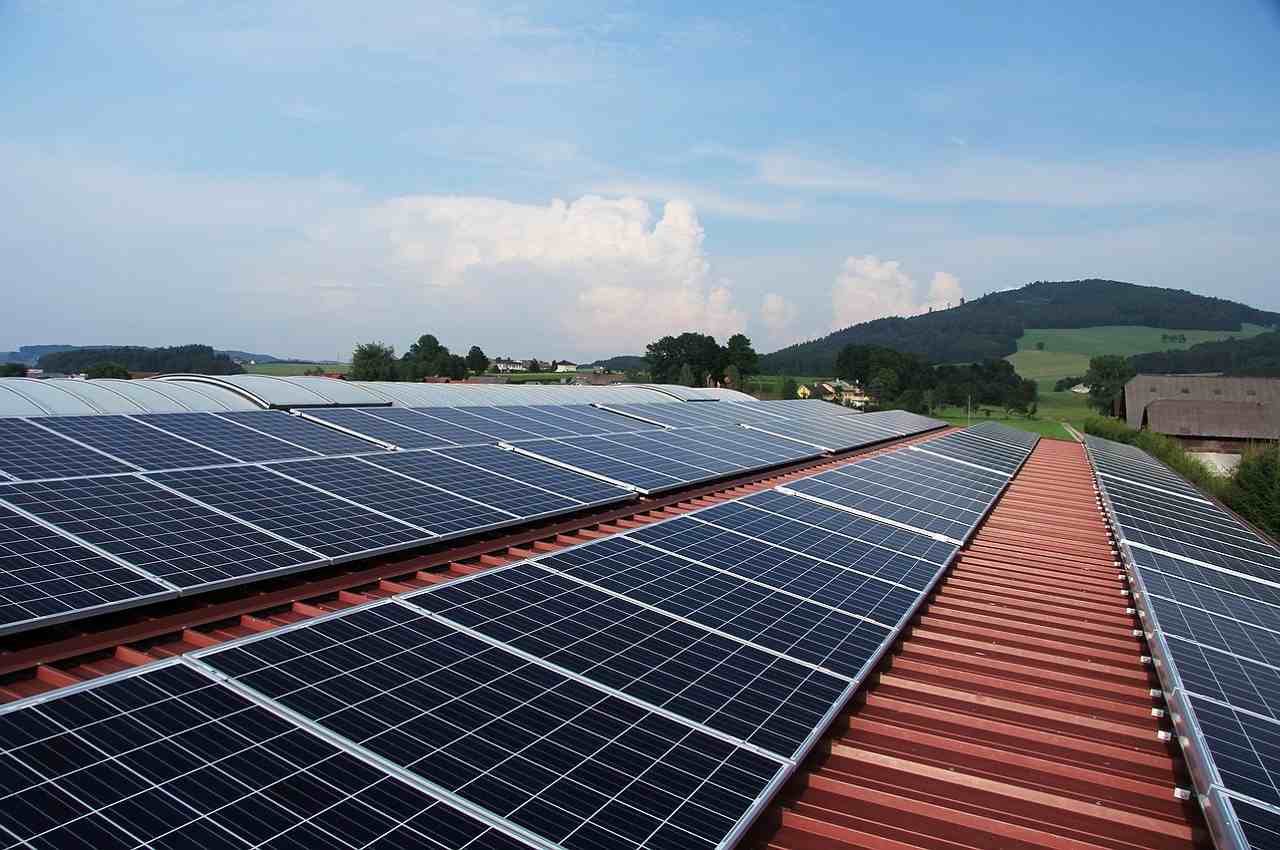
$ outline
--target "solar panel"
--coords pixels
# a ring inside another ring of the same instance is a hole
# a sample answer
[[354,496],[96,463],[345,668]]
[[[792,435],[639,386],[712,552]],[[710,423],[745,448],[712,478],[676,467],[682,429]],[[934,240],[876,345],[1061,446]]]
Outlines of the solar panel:
[[521,409],[552,417],[553,422],[563,422],[562,428],[577,428],[580,434],[600,434],[655,430],[658,426],[598,409],[587,405],[544,405],[542,406],[531,406]]
[[240,466],[150,474],[149,478],[331,558],[342,559],[399,549],[428,542],[435,536],[431,533],[320,491],[262,467]]
[[[832,532],[781,516],[728,502],[688,517],[692,524],[684,523],[683,518],[636,531],[637,538],[656,542],[659,537],[674,533],[667,530],[668,526],[685,527],[707,539],[698,546],[711,546],[716,539],[733,540],[748,537],[768,545],[811,556],[848,569],[920,590],[931,583],[942,564],[923,560],[918,553],[929,554],[947,561],[956,550],[954,545],[944,546],[931,538],[864,519],[862,529],[848,529],[843,533]],[[719,533],[720,528],[731,533],[727,538]],[[847,535],[862,531],[861,539]],[[932,549],[928,543],[938,544],[938,549]]]
[[132,416],[136,420],[193,441],[238,460],[250,462],[311,457],[315,457],[317,453],[247,428],[209,413],[169,413]]
[[1188,701],[1224,788],[1272,805],[1280,805],[1280,724],[1193,694]]
[[523,407],[512,407],[496,406],[480,408],[475,413],[489,420],[514,428],[530,432],[538,437],[571,437],[577,434],[576,430],[564,427],[545,415],[537,412],[527,412]]
[[[1230,653],[1206,647],[1171,634],[1165,634],[1164,638],[1171,659],[1176,667],[1179,679],[1187,690],[1276,721],[1280,719],[1280,672],[1264,663],[1242,658]],[[1277,735],[1280,742],[1280,730]]]
[[1225,811],[1229,819],[1233,818],[1244,840],[1251,850],[1280,850],[1280,812],[1265,808],[1249,801],[1222,794],[1216,796],[1217,809]]
[[608,451],[610,455],[626,459],[633,463],[651,463],[650,458],[655,458],[667,463],[678,463],[689,469],[701,471],[688,474],[706,477],[710,474],[726,475],[746,467],[741,459],[730,459],[725,453],[682,447],[682,438],[668,436],[670,432],[656,431],[657,432],[609,435],[594,439],[606,441],[600,451]]
[[354,458],[327,458],[322,460],[279,463],[271,466],[290,476],[398,519],[441,536],[451,536],[510,523],[519,519],[512,514],[495,508],[487,507],[422,483],[416,482],[374,465]]
[[984,422],[969,427],[965,430],[971,434],[975,434],[1004,443],[1019,446],[1028,449],[1033,448],[1039,439],[1036,434],[1016,428],[993,422]]
[[132,475],[112,477],[11,484],[4,489],[3,499],[157,577],[185,589],[261,577],[267,574],[312,567],[325,562],[318,556]]
[[1101,474],[1118,478],[1151,488],[1166,490],[1200,499],[1204,498],[1202,494],[1189,484],[1166,470],[1144,464],[1139,464],[1106,456],[1101,456],[1095,459],[1095,466]]
[[370,415],[358,408],[323,408],[306,410],[302,417],[316,420],[395,446],[408,449],[437,447],[449,444],[446,440],[420,430],[413,430],[386,419]]
[[818,666],[854,679],[876,655],[890,632],[889,628],[814,603],[805,599],[720,573],[621,537],[613,537],[552,555],[540,561],[543,565],[668,612],[798,660]]
[[977,511],[936,501],[925,497],[892,489],[831,471],[790,482],[785,486],[788,491],[823,500],[832,504],[864,512],[888,520],[948,536],[953,540],[964,541],[981,516]]
[[471,446],[436,450],[437,453],[458,462],[468,464],[534,486],[550,491],[584,505],[594,505],[632,498],[633,492],[563,468],[544,463],[524,455],[490,446]]
[[414,408],[415,412],[461,427],[470,429],[485,435],[490,442],[537,439],[537,434],[528,429],[513,426],[508,423],[501,423],[483,416],[484,408]]
[[84,416],[50,417],[39,419],[40,424],[142,469],[157,470],[225,464],[236,459],[164,433],[125,416],[111,415],[88,415]]
[[953,432],[918,445],[916,449],[984,467],[1011,476],[1019,467],[1029,452],[1015,447],[1002,447],[980,438],[968,437],[962,432]]
[[848,681],[758,650],[688,623],[594,589],[530,564],[521,564],[410,595],[411,602],[490,637],[628,695],[786,757],[794,755],[840,701]]
[[1280,609],[1258,600],[1244,597],[1225,591],[1190,582],[1184,579],[1148,570],[1142,570],[1143,585],[1154,606],[1164,600],[1177,603],[1181,606],[1197,609],[1220,618],[1227,618],[1249,626],[1258,626],[1280,634]]
[[376,846],[482,850],[511,850],[526,846],[477,819],[376,768],[183,665],[171,664],[0,712],[0,745],[6,767],[0,773],[0,831],[24,847],[149,848],[222,847],[360,848]]
[[680,486],[685,483],[712,476],[705,470],[693,469],[684,464],[672,463],[657,464],[657,468],[647,466],[643,453],[637,459],[640,463],[633,463],[610,454],[611,450],[616,449],[621,453],[621,448],[608,443],[598,437],[583,437],[570,440],[549,440],[515,444],[517,451],[551,462],[559,463],[633,487],[645,492],[653,492]]
[[750,428],[768,434],[777,435],[835,451],[861,447],[883,441],[899,435],[893,432],[865,424],[851,417],[852,422],[846,425],[843,421],[831,422],[813,422],[799,421],[777,424],[760,422],[751,424]]
[[[897,452],[830,469],[833,481],[841,480],[840,476],[859,482],[859,487],[868,487],[868,492],[884,492],[886,497],[895,492],[921,496],[933,501],[981,513],[985,512],[1004,485],[1006,479],[969,467],[953,464],[945,467],[946,462],[918,452]],[[972,478],[967,476],[968,471],[975,474]]]
[[385,451],[383,447],[360,438],[349,435],[280,411],[257,410],[245,411],[219,412],[214,415],[324,455],[344,455]]
[[1161,582],[1161,576],[1170,576],[1230,594],[1261,601],[1274,606],[1280,606],[1280,589],[1270,584],[1208,566],[1202,565],[1137,547],[1126,547],[1133,562],[1137,566],[1143,582],[1151,592],[1169,596]]
[[[632,539],[701,563],[710,567],[790,593],[811,601],[887,625],[896,624],[916,602],[920,592],[899,585],[885,576],[874,577],[810,556],[700,523],[689,516],[650,526],[629,535]],[[940,569],[933,565],[929,571],[930,578]]]
[[25,420],[16,418],[0,418],[0,469],[14,479],[25,480],[131,472],[134,468],[41,428]]
[[1181,555],[1272,580],[1280,580],[1280,550],[1257,537],[1252,540],[1224,534],[1205,528],[1185,527],[1173,521],[1161,521],[1140,516],[1117,508],[1116,516],[1123,535],[1127,541],[1144,544],[1174,554]]
[[673,450],[687,452],[694,458],[713,458],[734,470],[757,469],[817,456],[819,452],[791,441],[737,427],[717,427],[678,430],[632,435],[655,443],[664,454]]
[[355,611],[200,655],[202,660],[228,676],[423,779],[564,847],[656,848],[714,848],[728,844],[761,805],[784,772],[784,763],[728,742],[517,656],[393,602]]
[[[845,511],[787,495],[775,489],[755,493],[699,513],[699,517],[727,527],[738,528],[789,546],[794,545],[779,535],[792,527],[775,524],[773,517],[783,517],[848,537],[884,547],[940,565],[947,564],[958,548],[955,544],[872,520]],[[758,512],[764,512],[764,521],[753,515]],[[741,517],[731,518],[735,513],[742,513]],[[765,525],[754,526],[757,521]]]
[[1132,486],[1113,480],[1106,480],[1103,487],[1111,505],[1117,513],[1123,513],[1161,523],[1179,523],[1211,533],[1249,540],[1256,540],[1256,534],[1226,511],[1212,503],[1196,503],[1174,496],[1161,494],[1148,489]]
[[471,500],[481,505],[505,511],[514,516],[526,518],[579,509],[582,505],[567,498],[459,462],[445,455],[432,452],[405,452],[371,458],[370,462]]
[[492,444],[497,441],[488,435],[429,416],[412,409],[391,407],[365,409],[365,414],[391,423],[436,437],[445,444],[466,445]]
[[1237,619],[1233,610],[1215,612],[1151,595],[1149,602],[1157,617],[1161,631],[1167,635],[1180,636],[1211,648],[1275,667],[1280,668],[1280,617],[1280,610],[1241,599],[1240,613],[1249,618],[1245,620]]
[[[176,596],[175,592],[138,572],[109,559],[7,508],[0,507],[0,634],[38,626],[77,616],[86,616],[126,606]],[[0,498],[7,488],[0,487]]]

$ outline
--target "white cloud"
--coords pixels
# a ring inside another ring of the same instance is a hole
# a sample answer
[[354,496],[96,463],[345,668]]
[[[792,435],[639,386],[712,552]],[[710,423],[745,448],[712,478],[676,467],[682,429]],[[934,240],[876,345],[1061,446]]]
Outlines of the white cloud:
[[805,206],[794,201],[776,202],[764,202],[726,195],[718,190],[686,183],[639,180],[610,180],[591,184],[590,191],[597,193],[655,199],[680,198],[693,204],[701,211],[734,218],[764,221],[780,221],[796,219],[806,211]]
[[796,318],[797,312],[795,305],[779,294],[770,292],[765,294],[761,309],[761,318],[763,323],[773,335],[779,334],[787,329]]
[[916,282],[901,268],[899,261],[882,261],[874,255],[849,256],[843,264],[832,291],[833,330],[874,319],[892,316],[910,316],[935,308],[943,308],[949,303],[956,305],[963,293],[957,277],[945,272],[935,273],[926,292],[920,295]]

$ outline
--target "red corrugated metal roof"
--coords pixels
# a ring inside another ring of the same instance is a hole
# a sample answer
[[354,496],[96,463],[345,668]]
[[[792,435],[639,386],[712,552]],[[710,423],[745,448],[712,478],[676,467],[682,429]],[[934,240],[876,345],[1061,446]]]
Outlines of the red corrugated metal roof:
[[1159,739],[1168,722],[1152,713],[1163,704],[1150,692],[1160,684],[1142,660],[1146,649],[1137,636],[1087,460],[1079,444],[1042,440],[899,645],[766,820],[756,828],[751,843],[774,850],[838,850],[842,848],[960,850],[1054,848],[1134,850],[1211,847],[1196,804],[1179,801],[1173,791],[1188,782],[1174,746]]

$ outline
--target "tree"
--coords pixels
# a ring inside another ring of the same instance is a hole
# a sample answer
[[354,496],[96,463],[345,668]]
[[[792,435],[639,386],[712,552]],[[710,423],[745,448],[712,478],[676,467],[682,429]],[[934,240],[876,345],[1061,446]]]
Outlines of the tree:
[[786,377],[781,386],[781,397],[784,399],[793,399],[797,397],[798,386],[796,381],[790,377]]
[[678,384],[688,387],[692,387],[696,385],[696,379],[692,367],[686,361],[682,366],[679,372],[678,379]]
[[530,372],[539,372],[543,371],[543,365],[536,359],[530,359],[527,371]]
[[476,373],[483,373],[488,370],[490,361],[480,347],[472,345],[466,357],[466,362],[467,368]]
[[1045,344],[1043,341],[1035,342],[1035,349],[1038,351],[1045,351]]
[[878,369],[871,378],[867,388],[871,397],[879,404],[891,398],[897,393],[899,385],[897,373],[890,368],[885,367]]
[[[739,378],[757,373],[759,369],[759,358],[752,346],[750,339],[739,332],[728,339],[724,352],[724,361],[727,367],[736,367]],[[734,387],[738,386],[738,382],[734,381]]]
[[0,364],[0,377],[25,377],[27,373],[28,368],[24,363],[10,362]]
[[685,383],[678,379],[685,365],[689,366],[694,376],[709,375],[716,380],[721,376],[724,364],[725,350],[720,347],[714,338],[708,335],[688,332],[677,337],[665,336],[647,346],[645,356],[653,381],[660,383]]
[[448,349],[442,345],[433,334],[424,334],[408,348],[401,359],[400,372],[406,380],[419,381],[425,377],[442,375],[449,355]]
[[724,380],[725,384],[731,388],[740,390],[742,387],[742,374],[738,366],[731,362],[725,369]]
[[459,355],[453,354],[446,354],[442,361],[440,361],[438,374],[451,379],[466,379],[468,372],[468,364],[466,359]]
[[351,379],[356,380],[392,381],[397,379],[397,366],[393,347],[378,341],[358,345],[353,352],[351,367]]
[[1115,415],[1122,412],[1125,384],[1137,373],[1127,358],[1121,355],[1103,355],[1091,358],[1089,368],[1083,379],[1089,387],[1089,404],[1104,415]]
[[123,379],[130,379],[130,374],[127,368],[119,363],[108,361],[103,361],[90,366],[85,372],[86,377],[92,379],[108,378]]

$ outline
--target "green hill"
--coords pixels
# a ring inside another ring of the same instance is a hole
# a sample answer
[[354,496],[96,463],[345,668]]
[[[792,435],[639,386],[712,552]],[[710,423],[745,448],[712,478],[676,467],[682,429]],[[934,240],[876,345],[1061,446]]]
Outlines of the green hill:
[[[794,345],[761,357],[762,371],[778,374],[829,374],[833,369],[836,355],[847,343],[877,345],[922,355],[932,362],[968,362],[1014,355],[1029,328],[1039,331],[1095,329],[1104,343],[1109,333],[1128,341],[1110,340],[1130,347],[1120,354],[1161,349],[1160,333],[1187,332],[1188,345],[1201,340],[1248,333],[1246,326],[1275,326],[1280,324],[1280,313],[1260,310],[1239,303],[1184,291],[1103,280],[1063,282],[1035,282],[1014,290],[992,293],[954,308],[906,318],[892,317],[854,325],[818,339]],[[1070,344],[1086,349],[1091,342],[1081,337]],[[1193,337],[1192,331],[1213,332],[1211,337]],[[1154,348],[1143,347],[1154,337]]]

